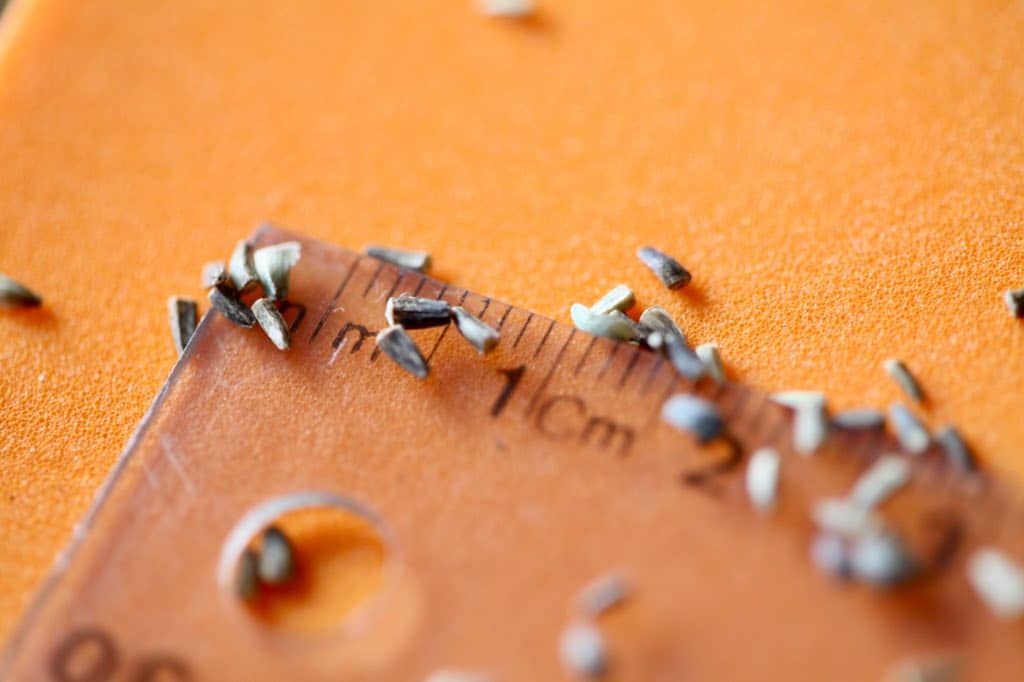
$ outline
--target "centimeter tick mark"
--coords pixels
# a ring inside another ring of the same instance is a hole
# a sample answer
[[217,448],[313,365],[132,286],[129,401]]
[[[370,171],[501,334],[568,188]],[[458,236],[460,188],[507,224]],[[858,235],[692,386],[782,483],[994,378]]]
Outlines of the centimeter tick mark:
[[635,366],[639,360],[642,352],[639,347],[634,347],[632,355],[616,387],[620,389],[624,386]]
[[[450,323],[442,330],[430,352],[426,357],[426,361],[429,362],[437,350],[452,325]],[[461,306],[467,297],[469,291],[463,290],[456,305]],[[440,300],[441,296],[439,294],[438,299]]]
[[577,376],[595,344],[596,344],[598,337],[596,336],[592,336],[589,344],[577,364],[573,372],[573,376]]
[[341,295],[350,280],[357,269],[362,257],[360,255],[356,255],[353,261],[349,266],[348,270],[342,281],[324,311],[309,339],[308,343],[312,343],[318,335]]
[[604,376],[610,367],[614,358],[618,351],[621,344],[620,342],[613,342],[613,347],[604,364],[595,379],[600,380]]
[[371,277],[362,293],[362,297],[365,298],[376,281],[385,264],[383,261],[381,261]]
[[532,358],[536,358],[539,354],[556,324],[555,320],[551,320],[550,324],[536,348]]
[[513,344],[513,348],[517,347],[518,344],[521,339],[534,316],[533,312],[530,312],[526,321],[522,327]]
[[657,358],[652,364],[647,377],[641,386],[639,391],[639,395],[643,395],[657,376],[658,371],[664,363],[665,358],[659,354]]
[[577,330],[573,328],[560,348],[555,357],[544,378],[532,396],[524,414],[528,416],[532,413],[537,401],[543,393],[560,363],[562,356],[573,339]]
[[511,305],[508,305],[506,310],[500,319],[496,329],[500,331],[513,308]]

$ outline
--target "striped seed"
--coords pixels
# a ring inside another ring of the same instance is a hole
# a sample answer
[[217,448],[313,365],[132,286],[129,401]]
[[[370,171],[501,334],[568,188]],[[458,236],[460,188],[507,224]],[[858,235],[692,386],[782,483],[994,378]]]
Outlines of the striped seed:
[[421,329],[448,325],[451,320],[452,313],[450,304],[444,300],[416,297],[404,294],[397,297],[392,297],[388,299],[385,310],[385,317],[389,325],[399,325],[406,329]]
[[254,302],[251,309],[257,322],[271,342],[280,350],[287,350],[290,346],[290,332],[287,324],[273,301],[268,298],[261,298]]
[[706,343],[698,346],[694,351],[703,364],[707,374],[715,383],[720,385],[726,383],[726,376],[724,367],[720,356],[719,347],[713,343]]
[[616,286],[595,303],[591,307],[591,312],[598,314],[605,314],[613,311],[626,312],[635,305],[635,296],[632,290],[624,284],[621,284]]
[[883,366],[886,372],[890,375],[903,391],[913,402],[920,403],[924,401],[924,393],[916,379],[902,361],[890,358],[884,361]]
[[663,419],[669,424],[675,428],[689,432],[694,435],[702,445],[720,436],[724,429],[724,424],[717,408],[710,402],[689,394],[678,394],[670,398],[664,403],[661,413]]
[[1004,292],[1004,301],[1010,312],[1014,316],[1018,318],[1024,318],[1024,288],[1009,291]]
[[605,641],[600,632],[592,624],[580,622],[568,626],[563,631],[559,640],[559,652],[562,663],[571,673],[584,677],[592,678],[600,676],[606,671],[608,662]]
[[[643,311],[639,318],[639,324],[644,336],[649,337],[655,333],[659,333],[662,341],[672,337],[679,339],[683,345],[688,345],[687,339],[684,333],[669,313],[659,306],[650,306]],[[647,343],[653,348],[660,348],[660,343]]]
[[828,432],[828,422],[825,410],[825,398],[823,393],[811,391],[789,391],[774,394],[770,397],[773,401],[795,410],[793,429],[793,447],[799,453],[805,455],[813,454],[824,441]]
[[844,539],[835,533],[823,532],[816,536],[811,545],[810,554],[812,563],[820,570],[828,575],[838,578],[848,578],[851,572],[849,552]]
[[910,466],[907,461],[896,455],[885,455],[876,460],[869,469],[860,476],[854,485],[849,497],[852,502],[867,508],[877,507],[908,482],[910,475]]
[[221,286],[226,282],[227,274],[223,261],[213,261],[205,264],[202,269],[200,283],[202,288],[209,289],[216,286]]
[[365,246],[364,253],[369,256],[409,270],[425,273],[431,268],[431,257],[429,253],[422,251],[400,249],[374,245]]
[[235,325],[247,328],[251,328],[256,321],[252,311],[239,300],[237,293],[228,282],[223,285],[210,289],[208,297],[214,308]]
[[418,378],[423,380],[428,374],[428,367],[422,353],[402,326],[398,325],[393,325],[378,333],[376,337],[376,344],[386,355],[404,369]]
[[168,302],[168,308],[169,320],[173,344],[179,355],[183,352],[196,327],[198,318],[197,305],[194,300],[180,297],[169,297]]
[[968,580],[980,598],[999,619],[1015,620],[1024,616],[1024,570],[1001,551],[990,547],[985,547],[976,551],[968,561]]
[[590,618],[595,618],[625,600],[631,592],[631,586],[625,578],[615,573],[611,573],[599,577],[587,584],[580,592],[576,600],[577,607],[583,616]]
[[950,424],[941,428],[935,435],[935,440],[942,448],[948,462],[959,470],[965,472],[972,472],[977,470],[977,463],[975,457],[957,429]]
[[774,449],[766,447],[760,449],[753,453],[748,463],[745,482],[747,494],[755,508],[763,512],[771,511],[776,506],[780,468],[780,457]]
[[256,271],[252,244],[246,240],[242,240],[237,243],[229,261],[228,270],[234,286],[240,292],[245,292],[260,282]]
[[662,282],[668,289],[675,289],[685,287],[691,280],[691,274],[675,259],[650,245],[637,249],[637,256]]
[[425,682],[496,682],[496,678],[486,673],[478,671],[474,671],[450,669],[441,669],[432,673],[426,678]]
[[832,424],[838,428],[849,430],[873,430],[883,428],[885,423],[885,415],[881,411],[868,408],[861,408],[842,411],[832,417]]
[[481,354],[485,354],[491,351],[498,343],[500,336],[498,332],[478,318],[468,312],[460,306],[455,306],[450,309],[457,331]]
[[582,304],[574,303],[570,309],[571,318],[576,327],[588,333],[599,336],[621,341],[630,341],[640,337],[639,329],[631,319],[619,311],[603,314],[593,313],[590,308]]
[[899,403],[895,403],[889,407],[889,417],[902,448],[909,453],[917,455],[922,453],[928,448],[931,439],[929,433],[921,423],[907,407]]
[[235,577],[234,590],[237,597],[243,600],[249,600],[256,596],[259,584],[259,576],[258,572],[259,556],[255,549],[246,548],[239,559]]
[[9,308],[7,309],[37,307],[42,304],[42,300],[40,296],[25,286],[1,273],[0,274],[0,308]]
[[654,349],[662,351],[668,358],[679,374],[692,381],[698,380],[705,372],[705,364],[689,346],[684,334],[675,321],[663,308],[652,306],[643,311],[640,317],[639,329],[648,346]]
[[276,300],[286,299],[289,290],[290,272],[301,256],[301,246],[298,242],[290,241],[276,244],[258,249],[253,254],[253,262],[256,274],[263,288],[264,296]]
[[258,565],[258,574],[261,582],[271,585],[279,585],[290,581],[294,574],[295,568],[295,559],[293,546],[285,534],[275,526],[270,526],[263,533]]
[[916,574],[917,565],[913,557],[901,539],[891,532],[869,532],[855,539],[850,550],[850,567],[854,578],[861,582],[881,587],[890,587],[906,581]]

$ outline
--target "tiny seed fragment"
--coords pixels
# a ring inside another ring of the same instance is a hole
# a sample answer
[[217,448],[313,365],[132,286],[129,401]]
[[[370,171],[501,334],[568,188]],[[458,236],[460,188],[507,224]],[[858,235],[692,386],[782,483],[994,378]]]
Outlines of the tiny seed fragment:
[[720,356],[719,347],[713,343],[706,343],[698,346],[695,350],[696,354],[703,364],[707,373],[715,383],[720,385],[726,383],[726,376],[724,367]]
[[496,679],[489,674],[477,671],[471,671],[451,669],[442,669],[432,673],[426,678],[425,682],[496,682]]
[[911,400],[917,403],[923,402],[924,398],[924,393],[916,379],[903,362],[897,359],[887,359],[883,364],[884,369],[894,380]]
[[859,477],[849,496],[852,502],[867,508],[877,507],[908,482],[910,475],[910,466],[907,461],[896,455],[885,455],[876,460],[872,466]]
[[941,654],[915,658],[909,658],[898,662],[888,669],[883,678],[883,682],[954,682],[960,678],[959,671],[961,664],[959,657],[948,654]]
[[999,619],[1016,620],[1024,615],[1024,570],[1001,551],[990,547],[985,547],[976,551],[968,561],[968,578],[974,590],[982,600]]
[[861,505],[846,499],[828,498],[817,502],[813,505],[811,516],[817,526],[823,530],[844,537],[853,537],[881,528],[881,522],[872,508]]
[[671,316],[663,308],[653,306],[648,308],[641,314],[639,327],[641,336],[649,347],[663,352],[681,375],[692,381],[698,380],[706,372],[705,364],[697,354],[689,347],[685,335]]
[[773,401],[795,410],[793,428],[793,445],[795,450],[801,454],[810,455],[824,442],[828,432],[828,422],[825,411],[825,398],[823,393],[811,391],[789,391],[774,394],[770,397]]
[[261,298],[254,302],[251,309],[257,322],[274,345],[281,350],[287,350],[290,346],[290,332],[286,322],[273,301],[268,298]]
[[1024,288],[1013,290],[1009,290],[1004,293],[1004,300],[1011,314],[1018,318],[1024,318]]
[[586,306],[575,302],[570,309],[571,318],[576,327],[590,334],[622,341],[630,341],[636,339],[639,335],[639,331],[635,323],[628,317],[619,311],[603,314],[595,314]]
[[535,7],[532,0],[479,0],[480,11],[488,16],[511,18],[522,18],[531,15]]
[[664,403],[661,413],[664,420],[675,428],[692,433],[700,443],[704,444],[720,436],[724,429],[724,424],[716,407],[710,402],[689,394],[679,394],[670,398]]
[[404,369],[418,378],[423,380],[428,374],[428,368],[426,362],[417,346],[402,326],[395,324],[378,333],[376,337],[376,344],[386,355]]
[[221,286],[226,282],[227,275],[223,261],[213,261],[205,264],[202,269],[201,274],[201,288],[208,289],[217,286]]
[[881,411],[868,408],[863,409],[853,409],[840,412],[832,418],[832,424],[838,428],[849,430],[873,430],[883,428],[885,423],[885,415]]
[[977,470],[977,462],[970,449],[956,428],[950,424],[941,428],[935,435],[936,442],[940,445],[944,452],[947,460],[951,465],[964,472],[972,472]]
[[838,578],[848,578],[850,574],[850,560],[846,544],[842,537],[834,533],[825,532],[817,535],[812,542],[810,553],[812,562],[817,568],[828,575]]
[[899,403],[895,403],[889,407],[889,417],[902,448],[910,454],[922,454],[928,447],[931,439],[929,434],[921,423],[907,407]]
[[252,311],[239,300],[237,292],[226,282],[225,285],[212,288],[208,293],[208,297],[213,307],[231,322],[241,327],[250,328],[254,325],[256,321]]
[[254,549],[246,548],[240,557],[236,571],[234,588],[236,596],[243,600],[249,600],[256,596],[259,584],[259,555]]
[[604,639],[600,632],[592,625],[583,622],[570,625],[563,630],[559,642],[559,652],[562,663],[570,672],[583,677],[597,677],[603,674],[607,667],[607,655]]
[[452,313],[450,304],[444,300],[416,297],[404,294],[397,297],[392,297],[388,299],[385,310],[385,317],[389,325],[399,325],[407,329],[421,329],[448,325],[451,320]]
[[[687,338],[676,322],[669,313],[659,306],[650,306],[643,311],[639,318],[639,324],[644,336],[650,337],[654,333],[658,333],[662,341],[672,337],[679,339],[683,345],[688,345]],[[656,349],[660,347],[660,343],[656,344],[649,342],[649,346]]]
[[881,587],[890,587],[904,582],[916,574],[916,563],[901,539],[892,532],[868,532],[855,539],[850,551],[850,566],[854,578],[861,582]]
[[774,449],[765,447],[760,449],[753,453],[747,466],[745,483],[748,496],[756,509],[763,512],[771,511],[776,505],[780,468],[780,457]]
[[285,534],[277,526],[270,526],[263,533],[258,565],[258,574],[261,581],[266,584],[273,585],[279,585],[288,582],[294,574],[295,565],[294,550],[291,543]]
[[296,241],[280,243],[258,249],[253,254],[253,262],[256,274],[263,288],[265,296],[272,299],[279,300],[286,298],[289,290],[290,271],[300,258],[301,252],[301,245]]
[[613,311],[626,312],[635,305],[635,296],[632,290],[624,284],[620,284],[613,288],[594,304],[590,308],[592,313],[599,314],[605,314]]
[[431,267],[431,255],[424,251],[399,249],[376,245],[365,246],[364,253],[369,256],[392,264],[405,269],[426,273]]
[[686,286],[691,280],[691,274],[675,259],[661,251],[651,246],[645,246],[637,249],[637,256],[662,282],[668,289],[676,289]]
[[237,244],[231,256],[228,268],[232,282],[238,292],[245,292],[260,281],[256,271],[252,244],[247,240],[241,240]]
[[0,308],[9,308],[7,309],[37,307],[42,304],[42,300],[40,296],[25,286],[1,273],[0,275]]
[[620,575],[612,573],[597,578],[586,585],[580,592],[576,600],[577,607],[583,616],[590,618],[594,618],[617,605],[628,597],[631,591],[631,587],[626,579]]
[[169,297],[168,302],[168,310],[171,333],[175,349],[179,355],[183,352],[196,327],[198,318],[197,305],[194,300],[180,297]]
[[500,336],[498,332],[478,318],[468,312],[460,306],[451,307],[451,314],[457,330],[480,354],[485,354],[491,351],[498,343]]

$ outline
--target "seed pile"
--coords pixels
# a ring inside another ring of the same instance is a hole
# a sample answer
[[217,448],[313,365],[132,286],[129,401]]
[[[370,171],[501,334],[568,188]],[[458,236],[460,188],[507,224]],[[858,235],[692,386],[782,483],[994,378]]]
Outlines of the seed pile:
[[0,272],[0,308],[24,308],[37,307],[41,305],[42,301],[41,297],[27,287],[5,275]]
[[402,268],[423,273],[427,273],[431,267],[432,261],[430,254],[422,251],[400,249],[375,245],[369,245],[364,248],[364,253],[369,256],[392,264]]
[[274,525],[264,529],[259,548],[246,548],[240,557],[235,578],[235,593],[241,600],[253,600],[259,593],[261,586],[266,585],[278,586],[287,584],[294,579],[296,568],[295,552],[291,542],[282,530]]

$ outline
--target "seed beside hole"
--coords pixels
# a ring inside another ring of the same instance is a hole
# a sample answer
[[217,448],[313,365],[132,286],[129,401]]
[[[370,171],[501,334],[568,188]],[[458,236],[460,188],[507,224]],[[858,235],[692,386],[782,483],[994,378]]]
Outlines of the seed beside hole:
[[9,308],[7,309],[39,307],[42,303],[42,298],[37,294],[24,285],[1,273],[0,274],[0,308]]

